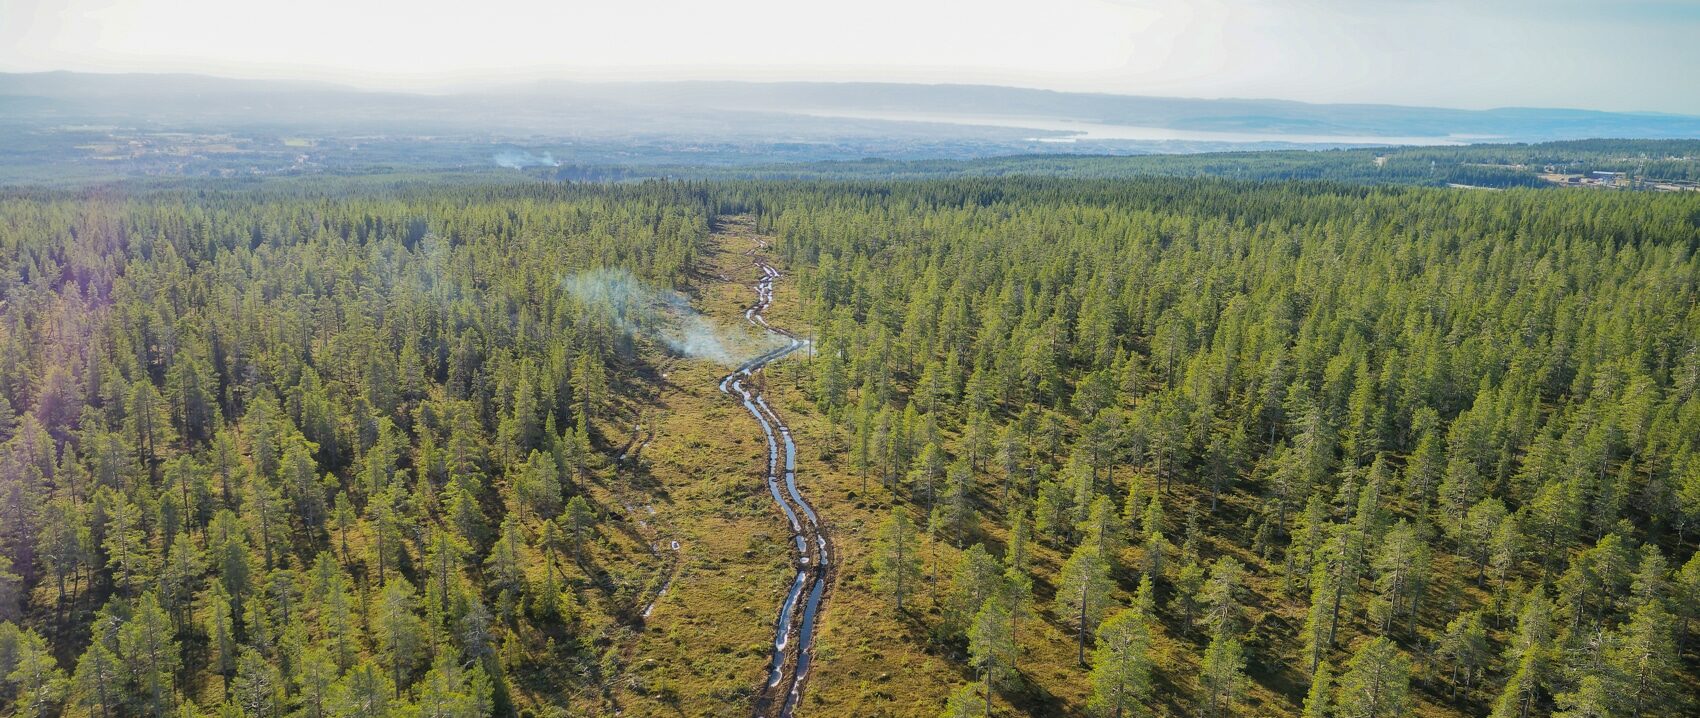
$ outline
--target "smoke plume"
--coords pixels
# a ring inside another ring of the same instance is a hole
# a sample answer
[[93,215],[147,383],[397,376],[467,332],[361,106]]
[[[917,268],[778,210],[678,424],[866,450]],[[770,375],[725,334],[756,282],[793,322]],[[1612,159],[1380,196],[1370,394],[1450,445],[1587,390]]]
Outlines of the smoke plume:
[[771,333],[758,337],[743,333],[726,331],[692,308],[685,297],[677,292],[650,287],[625,270],[604,268],[584,271],[563,280],[562,285],[566,292],[594,311],[600,311],[620,330],[634,337],[645,337],[660,342],[679,354],[711,361],[731,367],[785,342]]
[[495,154],[492,158],[493,162],[499,166],[512,169],[522,169],[529,166],[559,166],[560,162],[554,159],[550,152],[544,152],[540,155],[534,155],[529,152],[512,149],[507,149]]

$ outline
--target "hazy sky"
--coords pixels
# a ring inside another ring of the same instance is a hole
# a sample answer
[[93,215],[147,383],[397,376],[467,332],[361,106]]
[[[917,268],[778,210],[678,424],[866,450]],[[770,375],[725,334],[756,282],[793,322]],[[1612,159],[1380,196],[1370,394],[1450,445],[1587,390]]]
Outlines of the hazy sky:
[[365,85],[424,89],[485,80],[678,78],[871,80],[992,83],[1060,89],[1210,97],[1257,97],[1473,107],[1548,106],[1700,113],[1700,0],[614,0],[609,2],[484,0],[0,0],[0,70],[192,71],[235,76],[317,78]]

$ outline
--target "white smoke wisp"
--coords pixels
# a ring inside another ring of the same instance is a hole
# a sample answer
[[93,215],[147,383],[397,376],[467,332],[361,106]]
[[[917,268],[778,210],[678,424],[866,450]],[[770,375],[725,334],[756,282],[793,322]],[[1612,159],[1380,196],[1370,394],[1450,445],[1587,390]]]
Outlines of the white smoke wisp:
[[678,292],[650,287],[625,270],[601,268],[580,272],[561,281],[563,289],[593,311],[603,312],[615,327],[630,336],[649,338],[684,356],[708,360],[727,367],[736,367],[746,360],[783,344],[784,340],[771,333],[758,337],[721,328],[691,307],[687,299]]
[[492,157],[492,161],[499,166],[511,169],[521,169],[531,166],[541,166],[558,167],[561,163],[552,157],[552,153],[546,151],[539,155],[534,155],[529,152],[512,149],[506,149],[497,153]]

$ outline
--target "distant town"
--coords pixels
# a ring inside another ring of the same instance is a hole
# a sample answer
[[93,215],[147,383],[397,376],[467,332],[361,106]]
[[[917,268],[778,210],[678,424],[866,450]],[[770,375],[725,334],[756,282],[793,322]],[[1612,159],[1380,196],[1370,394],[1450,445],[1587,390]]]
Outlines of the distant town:
[[1548,165],[1539,176],[1546,181],[1560,186],[1602,189],[1673,192],[1686,191],[1700,191],[1700,182],[1685,180],[1651,178],[1624,171],[1590,171],[1583,173],[1565,172],[1564,168]]

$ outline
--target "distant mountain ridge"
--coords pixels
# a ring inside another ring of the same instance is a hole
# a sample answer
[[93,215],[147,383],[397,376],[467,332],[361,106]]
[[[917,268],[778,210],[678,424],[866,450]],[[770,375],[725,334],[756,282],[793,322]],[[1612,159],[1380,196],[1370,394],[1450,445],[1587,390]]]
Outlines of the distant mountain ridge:
[[[1361,104],[1315,104],[1283,100],[1178,98],[1069,92],[981,85],[936,85],[848,82],[743,82],[721,81],[611,82],[544,81],[440,94],[373,91],[320,82],[284,80],[246,80],[188,74],[0,73],[0,121],[89,120],[187,123],[210,120],[244,125],[301,122],[330,127],[613,136],[631,132],[674,132],[695,136],[795,134],[792,139],[816,140],[843,134],[963,135],[1004,138],[1035,134],[1009,127],[1010,117],[1208,132],[1261,133],[1279,141],[1281,136],[1424,137],[1490,141],[1529,142],[1597,137],[1660,139],[1700,138],[1700,116],[1544,108],[1458,109]],[[930,121],[934,116],[949,116],[950,122]]]
[[[871,83],[758,83],[697,81],[614,85],[575,83],[539,83],[534,87],[578,95],[637,100],[640,92],[700,106],[788,111],[844,109],[1001,115],[1077,119],[1103,123],[1222,131],[1251,130],[1305,134],[1331,132],[1397,135],[1500,134],[1519,140],[1556,139],[1545,135],[1631,130],[1662,138],[1700,137],[1700,117],[1652,112],[1613,112],[1577,109],[1512,107],[1478,110],[1372,104],[1319,104],[1273,99],[1209,99],[1069,92],[983,85]],[[1542,136],[1511,136],[1531,132]]]

